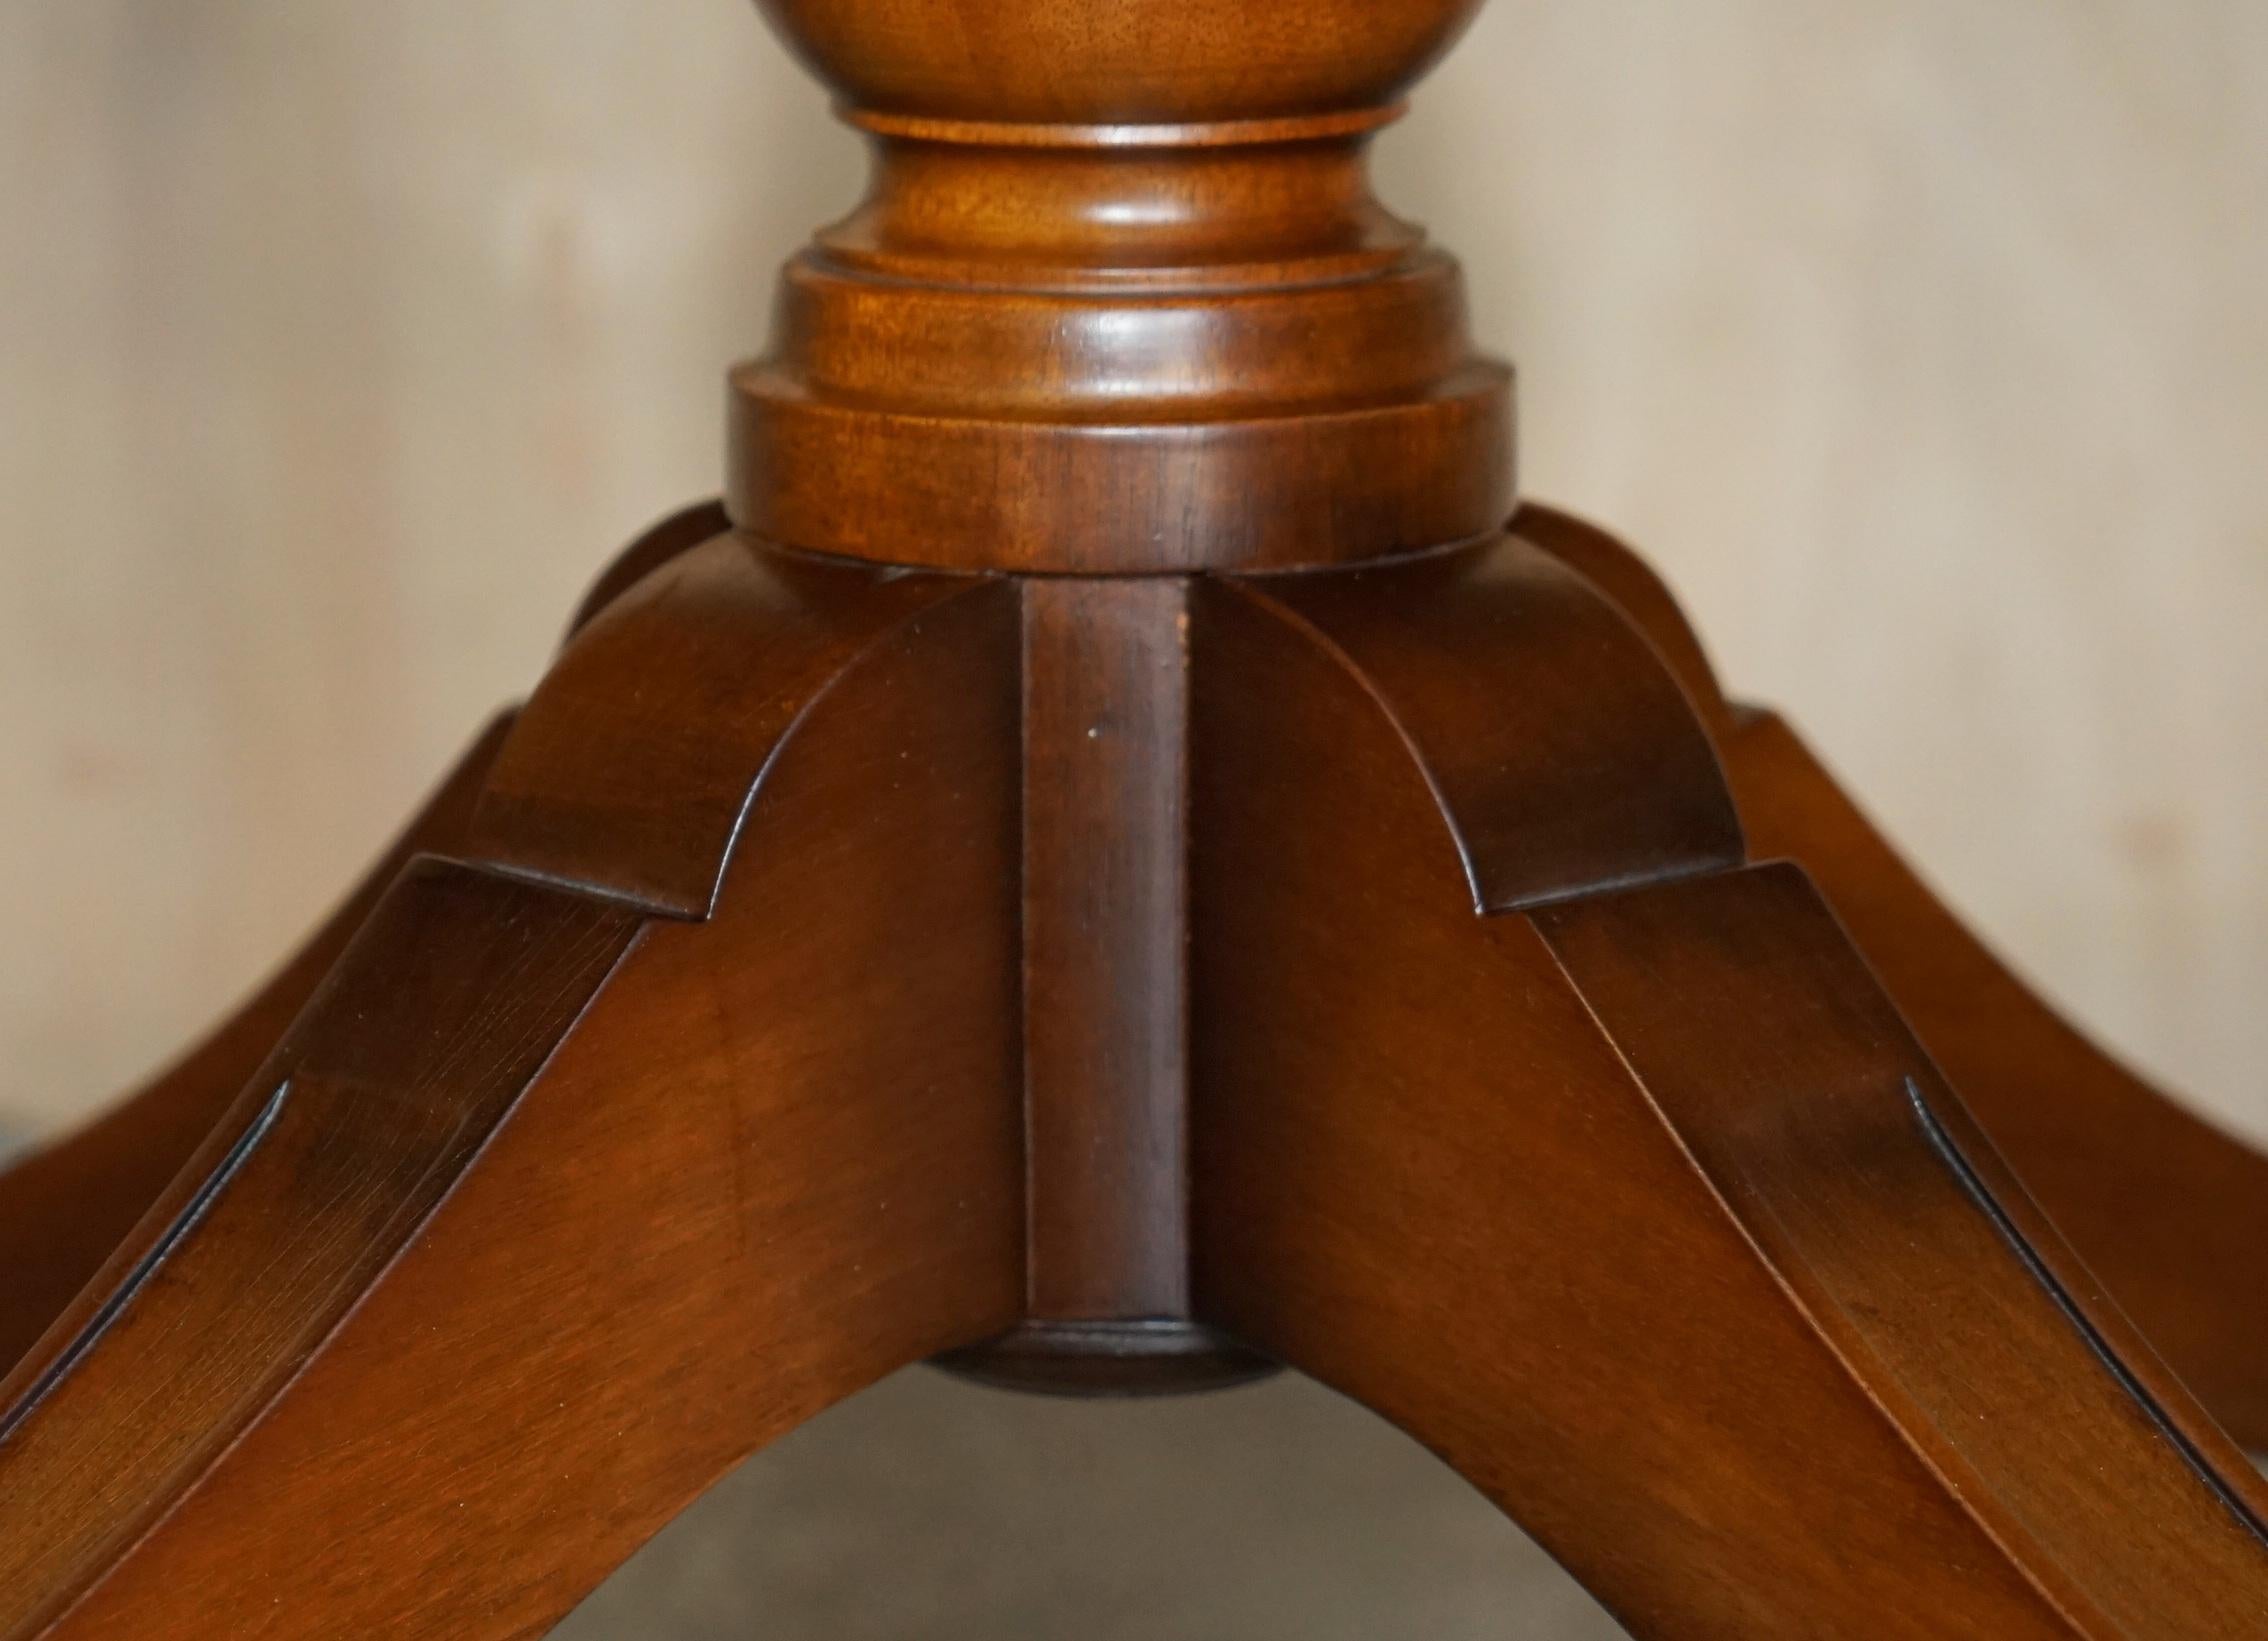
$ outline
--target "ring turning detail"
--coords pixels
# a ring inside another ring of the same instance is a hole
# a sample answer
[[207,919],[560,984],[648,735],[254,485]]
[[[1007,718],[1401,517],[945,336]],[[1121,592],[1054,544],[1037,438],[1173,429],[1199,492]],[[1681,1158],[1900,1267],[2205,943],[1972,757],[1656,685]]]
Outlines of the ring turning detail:
[[366,881],[262,992],[174,1068],[91,1127],[0,1174],[0,1641],[316,1641],[373,1634],[509,1641],[540,1634],[731,1465],[886,1374],[928,1362],[1018,1390],[1168,1394],[1303,1371],[1394,1422],[1515,1519],[1642,1641],[2220,1641],[2268,1634],[2268,1491],[2231,1437],[2268,1445],[2268,1161],[2192,1119],[2055,1019],[1936,902],[1778,718],[1728,701],[1663,583],[1612,536],[1514,496],[1509,371],[1473,354],[1456,265],[1372,198],[1364,145],[1473,13],[1469,0],[772,0],[764,8],[874,149],[868,196],[787,268],[768,353],[731,373],[728,495],[664,519],[599,577],[533,697],[478,740]]

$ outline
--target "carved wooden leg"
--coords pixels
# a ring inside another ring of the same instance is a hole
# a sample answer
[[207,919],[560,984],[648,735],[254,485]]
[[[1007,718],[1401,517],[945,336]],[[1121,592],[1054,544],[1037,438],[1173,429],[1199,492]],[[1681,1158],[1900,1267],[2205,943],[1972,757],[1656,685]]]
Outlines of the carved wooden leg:
[[[390,848],[315,932],[257,991],[170,1068],[93,1121],[0,1171],[0,1370],[17,1361],[81,1290],[229,1111],[407,862],[419,853],[457,854],[464,848],[476,799],[512,720],[507,714],[491,724],[459,759]],[[643,533],[597,580],[572,623],[577,631],[645,575],[729,528],[714,502],[682,509]]]
[[[1260,582],[1209,593],[1198,609],[1193,1140],[1199,1313],[1368,1404],[1441,1453],[1645,1637],[2234,1636],[2268,1624],[2261,1486],[2207,1418],[2150,1356],[2002,1169],[1797,871],[1743,867],[1689,755],[1699,724],[1644,698],[1651,664],[1569,613],[1522,632],[1523,613],[1573,599],[1514,545],[1454,566]],[[1632,871],[1676,869],[1677,882],[1584,893],[1607,838]],[[1631,816],[1683,812],[1682,828],[1644,841]]]
[[406,863],[417,853],[457,849],[469,827],[472,804],[510,721],[494,722],[466,752],[401,836],[344,902],[262,988],[165,1072],[102,1116],[0,1172],[0,1369],[17,1361],[61,1314],[222,1119]]
[[1917,878],[1791,731],[1774,716],[1752,715],[1723,742],[1725,759],[1759,854],[1796,857],[1811,869],[1900,1006],[2016,1171],[2109,1289],[2234,1437],[2268,1449],[2268,1158],[2179,1105],[2093,1044],[2016,979]]
[[898,1366],[1007,1328],[1022,1299],[1020,1107],[1016,1094],[1016,628],[1013,590],[991,584],[777,563],[729,539],[695,550],[641,585],[574,643],[501,752],[467,863],[423,860],[398,884],[221,1130],[76,1311],[0,1389],[0,1635],[515,1637],[539,1633],[726,1466],[803,1418]]
[[1772,714],[1727,706],[1674,602],[1643,564],[1611,538],[1558,515],[1531,508],[1522,530],[1595,581],[1646,629],[1708,717],[1758,859],[1793,858],[1815,879],[1922,1040],[2030,1191],[2163,1355],[2239,1441],[2268,1449],[2268,1158],[2188,1111],[2090,1042],[2011,973],[1932,893],[1787,726]]
[[[1807,859],[2065,1218],[2235,1410],[2261,1324],[2212,1322],[2221,1278],[2182,1281],[2172,1240],[2136,1243],[2108,1180],[2154,1146],[2155,1188],[2254,1189],[2260,1176],[2029,1013],[1784,738],[1726,708],[1666,594],[1612,543],[1546,513],[1485,541],[1513,497],[1509,370],[1473,352],[1456,265],[1370,197],[1365,148],[1477,0],[1302,0],[1292,7],[1078,0],[759,0],[873,140],[874,184],[788,271],[771,350],[731,375],[729,510],[680,514],[628,554],[488,768],[460,843],[410,864],[204,1146],[0,1386],[0,1637],[523,1637],[542,1630],[723,1467],[834,1399],[925,1355],[1024,1383],[1187,1386],[1254,1369],[1251,1344],[1358,1396],[1437,1449],[1646,1637],[2200,1638],[2268,1634],[2263,1488],[2005,1172],[1797,865]],[[2262,1221],[2227,1208],[2170,1226],[2230,1263]],[[274,1029],[257,1013],[220,1060]]]

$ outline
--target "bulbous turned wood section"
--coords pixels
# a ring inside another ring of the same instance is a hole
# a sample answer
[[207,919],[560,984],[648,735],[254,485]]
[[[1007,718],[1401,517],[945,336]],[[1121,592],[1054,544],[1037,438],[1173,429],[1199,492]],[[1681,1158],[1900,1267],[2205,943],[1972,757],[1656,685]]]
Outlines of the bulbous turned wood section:
[[1459,269],[1371,196],[1365,153],[1407,84],[1456,36],[1478,0],[1309,0],[1277,7],[1177,0],[1042,5],[913,0],[854,6],[781,0],[765,7],[870,138],[875,171],[865,203],[788,266],[769,353],[732,374],[730,511],[744,527],[796,549],[954,568],[1095,573],[1271,567],[1364,559],[1479,537],[1500,525],[1512,502],[1510,372],[1472,350]]
[[1362,149],[1474,0],[770,0],[767,8],[876,146],[870,197],[788,271],[772,351],[733,376],[731,494],[659,524],[600,579],[534,698],[475,749],[361,893],[206,1047],[99,1127],[0,1178],[0,1273],[0,1333],[0,1638],[537,1635],[731,1463],[882,1374],[926,1359],[1015,1386],[1075,1392],[1197,1389],[1290,1365],[1338,1386],[1427,1443],[1545,1544],[1639,1637],[2209,1638],[2268,1633],[2263,1484],[2089,1272],[2097,1268],[2240,1434],[2268,1435],[2258,1264],[2268,1164],[2184,1118],[2049,1017],[1929,897],[1773,719],[1729,706],[1662,586],[1620,544],[1554,513],[1511,509],[1509,373],[1470,351],[1455,266],[1370,198]]

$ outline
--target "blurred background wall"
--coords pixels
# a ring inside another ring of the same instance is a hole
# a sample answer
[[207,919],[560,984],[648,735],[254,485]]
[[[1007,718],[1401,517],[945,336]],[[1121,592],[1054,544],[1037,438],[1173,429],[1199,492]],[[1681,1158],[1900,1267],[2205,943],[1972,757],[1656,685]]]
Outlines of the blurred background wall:
[[[1783,703],[1962,908],[2097,1031],[2236,1128],[2268,1134],[2268,486],[2268,7],[2244,0],[1499,0],[1382,149],[1386,197],[1464,253],[1483,335],[1522,363],[1526,486],[1634,536],[1681,589],[1735,690]],[[759,344],[776,261],[858,189],[857,147],[735,0],[9,0],[0,7],[0,753],[0,1129],[47,1133],[128,1083],[242,991],[346,882],[489,708],[534,679],[582,583],[641,524],[717,484],[722,364]],[[580,1620],[588,1636],[773,1635],[1057,1633],[1061,1591],[1097,1592],[1132,1634],[1383,1633],[1594,1634],[1577,1596],[1528,1570],[1513,1536],[1397,1439],[1305,1388],[1076,1419],[918,1378],[893,1383],[752,1466]],[[960,1594],[884,1601],[877,1573],[908,1558]],[[1141,1609],[1140,1551],[1165,1548],[1185,1574]]]

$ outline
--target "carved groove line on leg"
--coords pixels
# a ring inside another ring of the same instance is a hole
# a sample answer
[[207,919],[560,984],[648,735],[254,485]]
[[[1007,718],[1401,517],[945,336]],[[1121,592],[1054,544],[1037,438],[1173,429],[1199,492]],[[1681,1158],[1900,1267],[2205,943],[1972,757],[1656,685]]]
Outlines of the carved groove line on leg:
[[47,1362],[24,1389],[0,1409],[0,1448],[39,1408],[51,1392],[87,1356],[218,1201],[275,1125],[291,1092],[291,1080],[285,1076],[207,1178],[198,1183],[185,1206],[174,1215],[118,1283],[104,1294],[88,1319],[73,1329],[69,1342],[39,1353]]
[[2105,1368],[2206,1487],[2251,1534],[2268,1549],[2268,1526],[2248,1502],[2240,1498],[2153,1392],[2116,1351],[2065,1284],[2056,1276],[2011,1218],[1938,1115],[1918,1079],[1907,1078],[1904,1090],[1924,1137],[1975,1204]]

